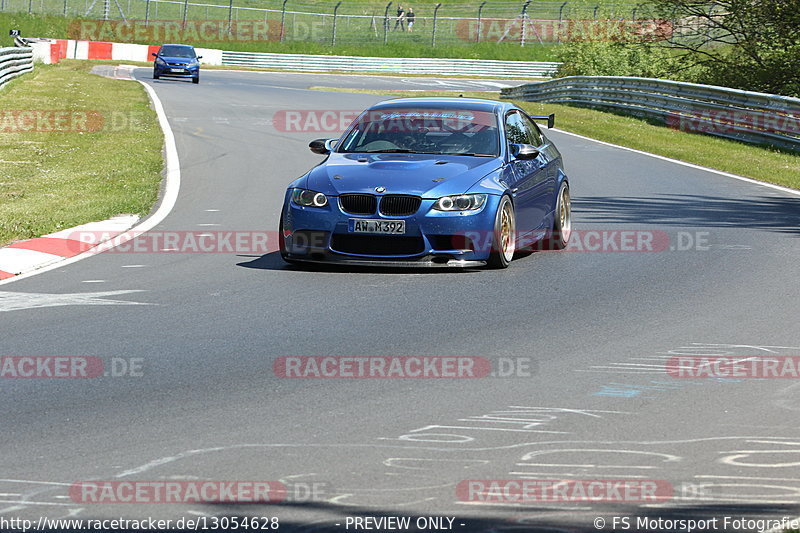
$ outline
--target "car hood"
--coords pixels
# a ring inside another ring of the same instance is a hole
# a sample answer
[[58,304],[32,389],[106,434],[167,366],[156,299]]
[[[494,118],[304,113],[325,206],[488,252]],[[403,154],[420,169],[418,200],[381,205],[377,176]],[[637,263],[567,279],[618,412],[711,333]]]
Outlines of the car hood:
[[165,61],[173,63],[189,63],[195,61],[195,59],[193,58],[180,57],[170,56],[158,56]]
[[307,188],[330,195],[338,195],[344,193],[374,193],[376,187],[384,187],[387,194],[408,194],[431,198],[467,192],[472,185],[501,165],[500,157],[489,157],[419,154],[351,154],[331,153],[326,161],[309,172],[306,183]]

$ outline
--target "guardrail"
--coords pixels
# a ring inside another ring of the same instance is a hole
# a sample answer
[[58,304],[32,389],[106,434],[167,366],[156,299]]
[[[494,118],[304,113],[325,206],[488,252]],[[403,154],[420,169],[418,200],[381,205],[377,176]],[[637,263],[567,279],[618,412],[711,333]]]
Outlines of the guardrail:
[[0,48],[0,88],[12,79],[22,74],[33,71],[33,52],[31,48]]
[[564,103],[626,111],[638,115],[664,120],[668,126],[683,130],[715,135],[752,143],[767,144],[800,151],[800,99],[796,98],[697,84],[657,79],[628,77],[572,76],[543,82],[502,89],[501,98],[541,102]]
[[435,58],[399,58],[344,56],[310,55],[268,53],[222,51],[222,64],[225,65],[314,72],[337,71],[350,72],[387,72],[405,74],[425,74],[443,76],[501,77],[548,77],[555,71],[561,63],[545,62],[484,60]]

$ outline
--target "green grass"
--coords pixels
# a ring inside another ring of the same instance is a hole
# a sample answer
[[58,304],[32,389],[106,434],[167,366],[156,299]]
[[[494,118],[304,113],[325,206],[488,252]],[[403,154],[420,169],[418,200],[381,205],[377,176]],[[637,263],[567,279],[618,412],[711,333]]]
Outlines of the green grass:
[[[0,238],[0,244],[38,236],[92,221],[103,220],[118,214],[147,214],[157,199],[163,165],[162,152],[163,136],[143,86],[134,82],[109,79],[90,74],[91,62],[65,61],[58,65],[37,65],[34,73],[25,75],[0,89]],[[11,132],[9,117],[16,111],[43,111],[48,110],[78,112],[88,111],[103,118],[102,129],[95,131],[100,125],[91,118],[87,121],[88,128],[62,128],[70,131],[48,132]]]
[[[643,119],[597,110],[562,105],[525,102],[516,101],[518,105],[532,114],[543,114],[556,113],[556,128],[592,138],[759,180],[793,188],[800,189],[800,154],[761,146],[751,145],[707,135],[689,133],[657,125]],[[498,99],[497,93],[470,92],[394,91],[375,91],[313,87],[318,90],[383,94],[395,97],[418,96],[470,96]]]
[[[0,13],[0,27],[19,29],[23,36],[57,38],[76,38],[145,44],[159,44],[166,40],[183,42],[199,47],[236,51],[311,54],[393,57],[429,57],[540,61],[555,61],[558,46],[551,44],[535,44],[523,47],[516,43],[471,43],[455,39],[447,41],[441,38],[436,47],[431,46],[430,37],[422,34],[393,33],[388,45],[383,43],[382,33],[376,37],[374,33],[363,34],[358,28],[351,28],[352,39],[341,38],[336,46],[332,46],[327,36],[330,29],[319,28],[319,38],[291,39],[280,42],[273,28],[267,39],[250,40],[245,33],[241,40],[205,40],[194,38],[190,34],[178,39],[167,37],[163,29],[150,38],[132,39],[125,34],[94,31],[95,20],[49,15],[29,15],[25,13]],[[5,34],[0,39],[0,45],[13,46],[13,39]],[[90,24],[88,31],[81,32],[81,22]],[[336,30],[347,36],[345,25]]]

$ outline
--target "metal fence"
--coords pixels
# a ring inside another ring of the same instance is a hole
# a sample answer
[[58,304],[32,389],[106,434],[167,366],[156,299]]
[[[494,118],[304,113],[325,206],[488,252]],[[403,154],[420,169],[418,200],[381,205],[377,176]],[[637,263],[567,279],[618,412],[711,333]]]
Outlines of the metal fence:
[[12,79],[22,74],[33,71],[33,52],[31,48],[0,48],[0,88]]
[[501,77],[541,78],[551,76],[561,63],[549,62],[504,61],[432,58],[397,58],[285,54],[222,51],[222,64],[226,65],[315,72],[335,71],[350,72],[386,72],[408,74],[423,74],[445,76]]
[[767,144],[800,151],[800,98],[795,98],[719,87],[657,79],[625,77],[573,76],[501,90],[502,98],[539,102],[562,103],[618,110],[661,120],[671,127],[685,131],[715,135],[752,143]]
[[[555,43],[575,30],[564,26],[566,21],[598,22],[615,24],[620,21],[645,23],[652,19],[635,0],[493,0],[457,3],[419,3],[400,0],[172,0],[0,0],[0,11],[59,15],[89,19],[140,21],[179,21],[185,28],[187,21],[221,21],[230,26],[243,21],[261,21],[268,25],[271,32],[270,39],[286,42],[313,42],[329,44],[406,43],[410,46],[433,46],[445,44],[473,44],[478,42],[511,43],[522,45]],[[90,38],[75,35],[71,38],[86,40],[116,40],[112,38]],[[415,12],[413,28],[409,26],[411,9]],[[402,5],[403,17],[397,17]]]

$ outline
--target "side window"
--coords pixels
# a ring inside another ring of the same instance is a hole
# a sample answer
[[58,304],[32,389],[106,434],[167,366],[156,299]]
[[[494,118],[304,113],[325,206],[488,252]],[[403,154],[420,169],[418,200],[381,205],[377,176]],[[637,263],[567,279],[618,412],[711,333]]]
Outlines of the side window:
[[505,125],[505,133],[508,144],[529,144],[529,137],[527,129],[519,113],[517,112],[513,112],[506,116]]
[[529,133],[530,142],[528,143],[538,147],[543,144],[543,138],[537,124],[528,117],[523,115],[522,119]]

